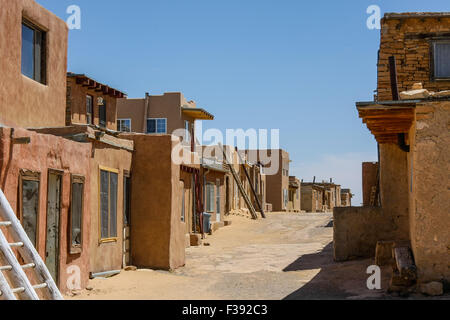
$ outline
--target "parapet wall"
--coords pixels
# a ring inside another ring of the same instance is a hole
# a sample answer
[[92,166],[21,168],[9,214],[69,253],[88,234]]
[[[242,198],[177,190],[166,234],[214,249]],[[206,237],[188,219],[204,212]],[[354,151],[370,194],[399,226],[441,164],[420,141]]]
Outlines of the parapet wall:
[[382,207],[336,207],[334,210],[334,257],[335,261],[345,261],[356,258],[370,258],[375,256],[375,251],[377,242],[383,240],[393,240],[395,232],[396,226],[392,218],[383,213]]

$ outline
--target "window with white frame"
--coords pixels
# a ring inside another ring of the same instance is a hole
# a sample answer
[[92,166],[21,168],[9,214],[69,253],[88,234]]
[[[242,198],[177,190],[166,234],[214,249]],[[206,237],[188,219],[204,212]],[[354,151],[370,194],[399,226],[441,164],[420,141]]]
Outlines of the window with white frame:
[[437,41],[433,42],[433,49],[434,79],[450,79],[450,40],[446,41]]
[[150,118],[148,119],[147,120],[147,134],[166,134],[167,132],[167,119],[165,118]]
[[209,212],[214,212],[214,189],[215,185],[212,183],[207,183],[206,186],[206,211]]
[[118,119],[117,122],[117,131],[124,132],[131,132],[131,119]]

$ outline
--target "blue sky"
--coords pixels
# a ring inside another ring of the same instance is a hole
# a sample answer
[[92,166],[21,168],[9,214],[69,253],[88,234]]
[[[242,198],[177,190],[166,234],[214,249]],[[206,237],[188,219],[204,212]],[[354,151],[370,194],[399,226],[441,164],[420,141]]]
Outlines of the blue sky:
[[334,1],[198,0],[121,1],[117,0],[38,0],[39,3],[65,20],[70,16],[66,12],[67,6],[75,4],[81,8],[81,30],[70,30],[68,67],[71,72],[83,73],[128,93],[129,97],[143,97],[146,90],[151,94],[178,91],[215,115],[216,120],[202,123],[204,128],[233,129],[244,128],[280,129],[280,145],[289,152],[292,159],[291,172],[308,182],[315,175],[319,180],[332,178],[345,187],[351,187],[355,194],[354,205],[361,203],[361,162],[377,160],[376,143],[357,115],[355,101],[373,100],[373,91],[376,87],[376,60],[379,43],[379,30],[369,30],[366,26],[368,5],[379,5],[382,12],[430,11],[450,11],[450,2],[446,0],[427,1],[411,0],[368,1],[364,0]]

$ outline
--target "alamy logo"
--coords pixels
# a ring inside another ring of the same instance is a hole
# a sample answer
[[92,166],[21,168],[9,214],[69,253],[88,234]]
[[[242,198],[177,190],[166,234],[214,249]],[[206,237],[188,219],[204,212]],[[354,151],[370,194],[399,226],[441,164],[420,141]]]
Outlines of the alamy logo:
[[69,275],[66,282],[67,288],[70,290],[81,290],[81,272],[80,268],[76,265],[73,265],[68,267],[66,271],[67,275]]
[[72,5],[67,8],[66,13],[70,15],[67,20],[66,22],[69,29],[70,30],[80,30],[81,28],[81,10],[79,6],[75,5]]
[[375,29],[380,30],[381,28],[381,22],[380,24],[381,18],[381,10],[379,6],[377,5],[372,5],[367,8],[367,9],[366,13],[370,15],[366,22],[368,30],[373,30]]
[[380,290],[381,288],[381,271],[380,267],[375,265],[372,265],[367,268],[366,274],[371,274],[367,281],[367,288],[370,290]]

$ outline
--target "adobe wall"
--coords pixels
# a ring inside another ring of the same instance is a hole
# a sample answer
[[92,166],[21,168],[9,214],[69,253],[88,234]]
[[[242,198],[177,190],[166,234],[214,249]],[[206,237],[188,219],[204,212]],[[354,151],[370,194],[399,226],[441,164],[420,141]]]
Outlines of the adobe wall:
[[362,176],[363,198],[363,205],[366,206],[370,206],[370,201],[372,188],[373,186],[377,186],[378,180],[377,172],[378,170],[378,163],[376,162],[364,162],[362,165]]
[[431,91],[441,91],[450,89],[450,81],[436,81],[431,79],[430,64],[431,64],[430,39],[441,35],[447,32],[447,38],[450,31],[450,18],[409,18],[407,19],[382,19],[381,24],[381,39],[378,66],[378,98],[380,101],[387,100],[392,100],[390,80],[389,64],[388,60],[390,56],[395,55],[397,62],[398,81],[399,91],[411,90],[413,83],[422,82],[425,88]]
[[[0,83],[0,124],[13,127],[63,126],[65,122],[66,87],[67,51],[68,28],[65,22],[32,0],[0,0],[0,68],[1,72]],[[48,31],[47,38],[47,83],[43,85],[21,74],[21,54],[22,42],[21,38],[23,17]]]
[[[90,271],[93,273],[115,270],[120,270],[122,266],[123,224],[123,185],[124,170],[129,171],[133,175],[131,168],[132,160],[132,152],[112,147],[100,142],[92,142],[93,152],[91,162],[91,222],[91,256]],[[99,174],[100,166],[105,167],[119,171],[118,178],[117,211],[117,240],[109,242],[102,242],[100,232],[100,214],[99,191]]]
[[71,112],[71,124],[87,124],[86,109],[86,96],[89,95],[93,97],[93,124],[99,125],[99,107],[96,100],[100,97],[103,98],[106,103],[106,127],[111,130],[117,130],[117,98],[106,95],[78,84],[76,84],[76,79],[73,77],[67,77],[67,107]]
[[449,186],[450,176],[450,102],[425,103],[417,106],[416,111],[417,121],[413,137],[411,154],[412,160],[412,182],[410,219],[411,223],[411,239],[416,265],[418,269],[419,280],[424,282],[436,280],[443,280],[450,281],[450,190]]
[[313,203],[313,197],[312,186],[308,185],[302,185],[301,188],[301,209],[306,211],[307,212],[311,212],[315,211],[315,207]]
[[383,240],[392,240],[392,234],[397,226],[393,222],[389,214],[385,213],[381,207],[336,207],[334,210],[334,257],[335,261],[345,261],[357,258],[371,258],[375,256],[375,251],[377,242]]
[[117,99],[117,119],[131,119],[131,131],[138,133],[144,133],[144,124],[145,112],[144,114],[145,108],[145,99],[129,99],[123,98],[125,99]]
[[180,166],[173,163],[171,157],[173,143],[171,135],[122,134],[120,137],[134,141],[135,150],[132,165],[131,230],[131,240],[132,246],[131,251],[133,264],[139,267],[169,270],[183,266],[185,262],[185,244],[186,224],[181,221],[181,205]]
[[[15,213],[19,216],[19,208],[18,199],[20,170],[24,169],[40,173],[40,186],[37,251],[45,261],[46,241],[47,192],[48,168],[63,172],[62,187],[60,225],[60,258],[59,262],[60,278],[58,285],[63,293],[67,290],[66,283],[68,278],[67,267],[72,266],[79,266],[81,273],[81,285],[83,289],[87,284],[89,276],[90,229],[91,225],[90,190],[91,173],[90,168],[91,145],[74,142],[53,135],[40,134],[22,129],[15,129],[13,138],[30,137],[30,143],[22,145],[11,144],[11,128],[0,128],[0,186]],[[83,236],[82,254],[69,254],[68,240],[71,185],[71,174],[81,175],[85,177],[85,185],[82,224]]]
[[397,144],[380,144],[380,192],[383,211],[395,224],[394,232],[390,240],[409,240],[409,191],[408,176],[410,173],[408,169],[407,153],[401,150]]

